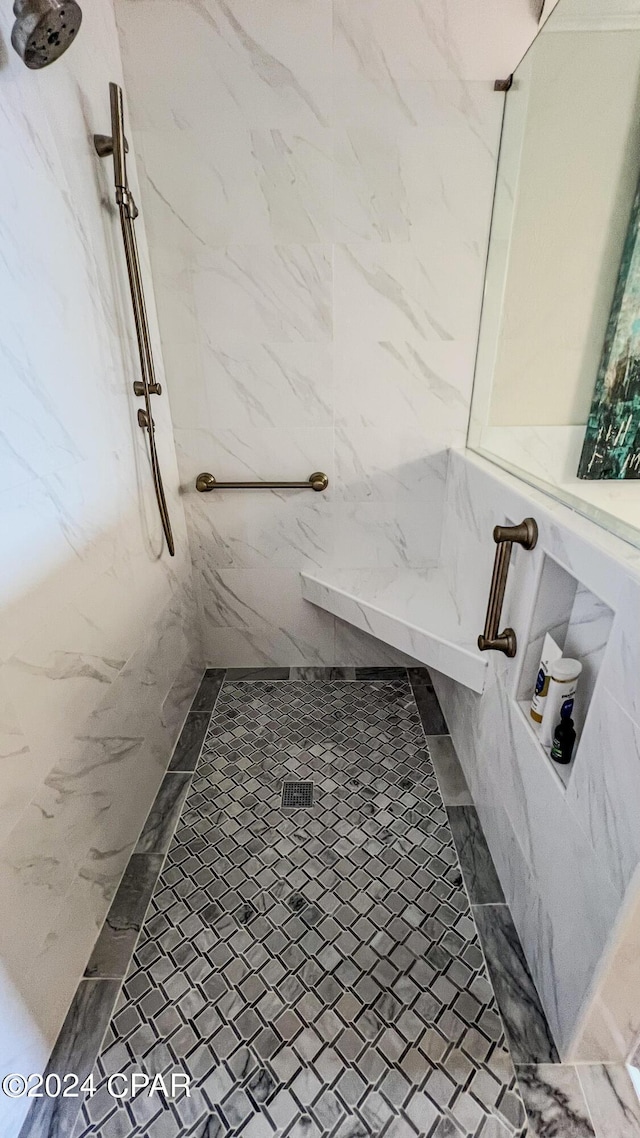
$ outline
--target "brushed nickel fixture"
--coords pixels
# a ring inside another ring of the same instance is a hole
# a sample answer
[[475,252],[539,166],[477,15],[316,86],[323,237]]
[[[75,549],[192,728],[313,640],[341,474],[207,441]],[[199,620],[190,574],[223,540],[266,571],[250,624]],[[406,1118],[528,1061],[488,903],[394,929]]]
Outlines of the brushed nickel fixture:
[[533,549],[537,543],[538,529],[535,519],[529,517],[517,526],[495,526],[493,533],[493,538],[497,546],[490,589],[484,632],[478,638],[478,648],[482,651],[491,649],[501,651],[509,657],[515,657],[517,650],[517,639],[515,631],[511,628],[506,628],[502,633],[498,633],[508,574],[512,546],[514,542],[529,550]]
[[315,472],[305,481],[231,481],[219,482],[211,473],[203,472],[196,477],[196,490],[200,492],[207,492],[220,489],[236,489],[240,488],[261,489],[283,489],[288,488],[311,489],[317,492],[323,492],[329,484],[328,476],[322,472]]
[[133,382],[134,395],[144,399],[145,407],[138,410],[137,418],[139,426],[147,432],[154,488],[162,525],[169,552],[172,557],[175,551],[170,519],[166,502],[155,439],[155,428],[152,414],[151,395],[161,395],[162,387],[156,380],[134,222],[139,213],[128,183],[126,164],[128,148],[123,129],[123,100],[121,87],[114,83],[109,83],[112,135],[94,135],[94,145],[99,157],[113,156],[115,191],[115,199],[118,204],[139,354],[142,379]]
[[14,0],[13,10],[16,20],[11,33],[11,44],[29,69],[43,69],[59,58],[67,49],[76,37],[82,21],[82,12],[76,0]]

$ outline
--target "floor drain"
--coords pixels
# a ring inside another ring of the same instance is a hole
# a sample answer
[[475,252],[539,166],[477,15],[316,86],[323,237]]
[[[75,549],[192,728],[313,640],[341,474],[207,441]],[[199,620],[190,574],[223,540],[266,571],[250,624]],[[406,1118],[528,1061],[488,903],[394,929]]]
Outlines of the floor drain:
[[313,798],[314,784],[308,780],[307,782],[285,782],[282,786],[282,791],[281,806],[285,808],[301,808],[313,806]]

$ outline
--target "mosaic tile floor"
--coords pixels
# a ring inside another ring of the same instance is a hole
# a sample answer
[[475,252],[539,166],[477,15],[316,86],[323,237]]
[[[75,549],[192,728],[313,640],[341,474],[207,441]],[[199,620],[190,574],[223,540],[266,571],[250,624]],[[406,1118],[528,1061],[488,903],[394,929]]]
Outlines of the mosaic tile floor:
[[[452,838],[409,683],[401,679],[379,682],[225,682],[172,844],[94,1074],[100,1091],[85,1103],[73,1136],[111,1138],[241,1135],[245,1138],[383,1138],[507,1138],[525,1133],[523,1110],[454,850]],[[109,1072],[135,1070],[151,1072],[187,1071],[194,1079],[192,1094],[171,1103],[144,1095],[119,1106],[105,1092]],[[280,807],[283,781],[313,781],[314,807],[290,810]]]

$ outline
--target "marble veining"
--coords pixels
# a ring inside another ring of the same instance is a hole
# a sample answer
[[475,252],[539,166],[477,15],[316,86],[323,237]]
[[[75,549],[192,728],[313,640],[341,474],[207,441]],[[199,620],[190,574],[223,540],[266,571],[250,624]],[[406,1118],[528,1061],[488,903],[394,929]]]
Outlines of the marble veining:
[[191,783],[192,772],[170,772],[165,775],[137,843],[135,852],[139,854],[161,854],[166,852],[182,809],[183,804]]
[[210,716],[209,712],[192,712],[187,716],[173,754],[169,767],[169,771],[190,771],[195,770]]
[[162,866],[163,854],[136,854],[131,857],[85,971],[86,977],[117,977],[125,974],[139,934],[149,902]]
[[558,1055],[514,925],[508,907],[502,904],[484,904],[473,906],[474,919],[477,925],[491,978],[498,997],[498,1001],[514,1062],[521,1063],[558,1062]]
[[[44,1074],[56,1074],[61,1077],[70,1072],[77,1074],[80,1086],[90,1074],[109,1022],[122,979],[83,979],[78,988],[62,1027]],[[78,1110],[78,1100],[72,1097],[43,1097],[34,1101],[29,1116],[20,1132],[20,1138],[50,1138],[69,1134]]]
[[473,800],[450,736],[446,735],[427,735],[427,741],[430,755],[436,774],[441,794],[446,806],[473,806]]
[[472,905],[497,904],[504,903],[504,894],[474,806],[447,806],[447,812],[464,880]]
[[535,1064],[515,1067],[527,1114],[531,1138],[597,1138],[593,1127],[576,1069],[562,1064]]
[[210,669],[206,670],[199,687],[196,693],[191,706],[191,713],[202,712],[206,712],[210,715],[214,708],[221,688],[225,673],[223,669]]
[[587,1101],[597,1136],[604,1138],[614,1134],[618,1138],[635,1138],[640,1131],[640,1102],[625,1066],[621,1064],[579,1064],[577,1070],[581,1085]]

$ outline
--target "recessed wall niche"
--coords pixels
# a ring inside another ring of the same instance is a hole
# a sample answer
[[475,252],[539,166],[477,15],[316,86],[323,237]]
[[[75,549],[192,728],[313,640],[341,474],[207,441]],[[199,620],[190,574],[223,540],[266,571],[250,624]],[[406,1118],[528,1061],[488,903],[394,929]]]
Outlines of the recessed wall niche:
[[545,554],[537,592],[527,646],[524,652],[517,693],[517,700],[533,731],[534,726],[528,713],[539,666],[545,634],[550,633],[561,648],[563,656],[578,659],[582,666],[574,712],[574,720],[577,736],[572,762],[566,767],[549,759],[548,749],[541,747],[559,778],[566,785],[577,757],[583,729],[608,641],[614,615],[612,609],[550,556]]

